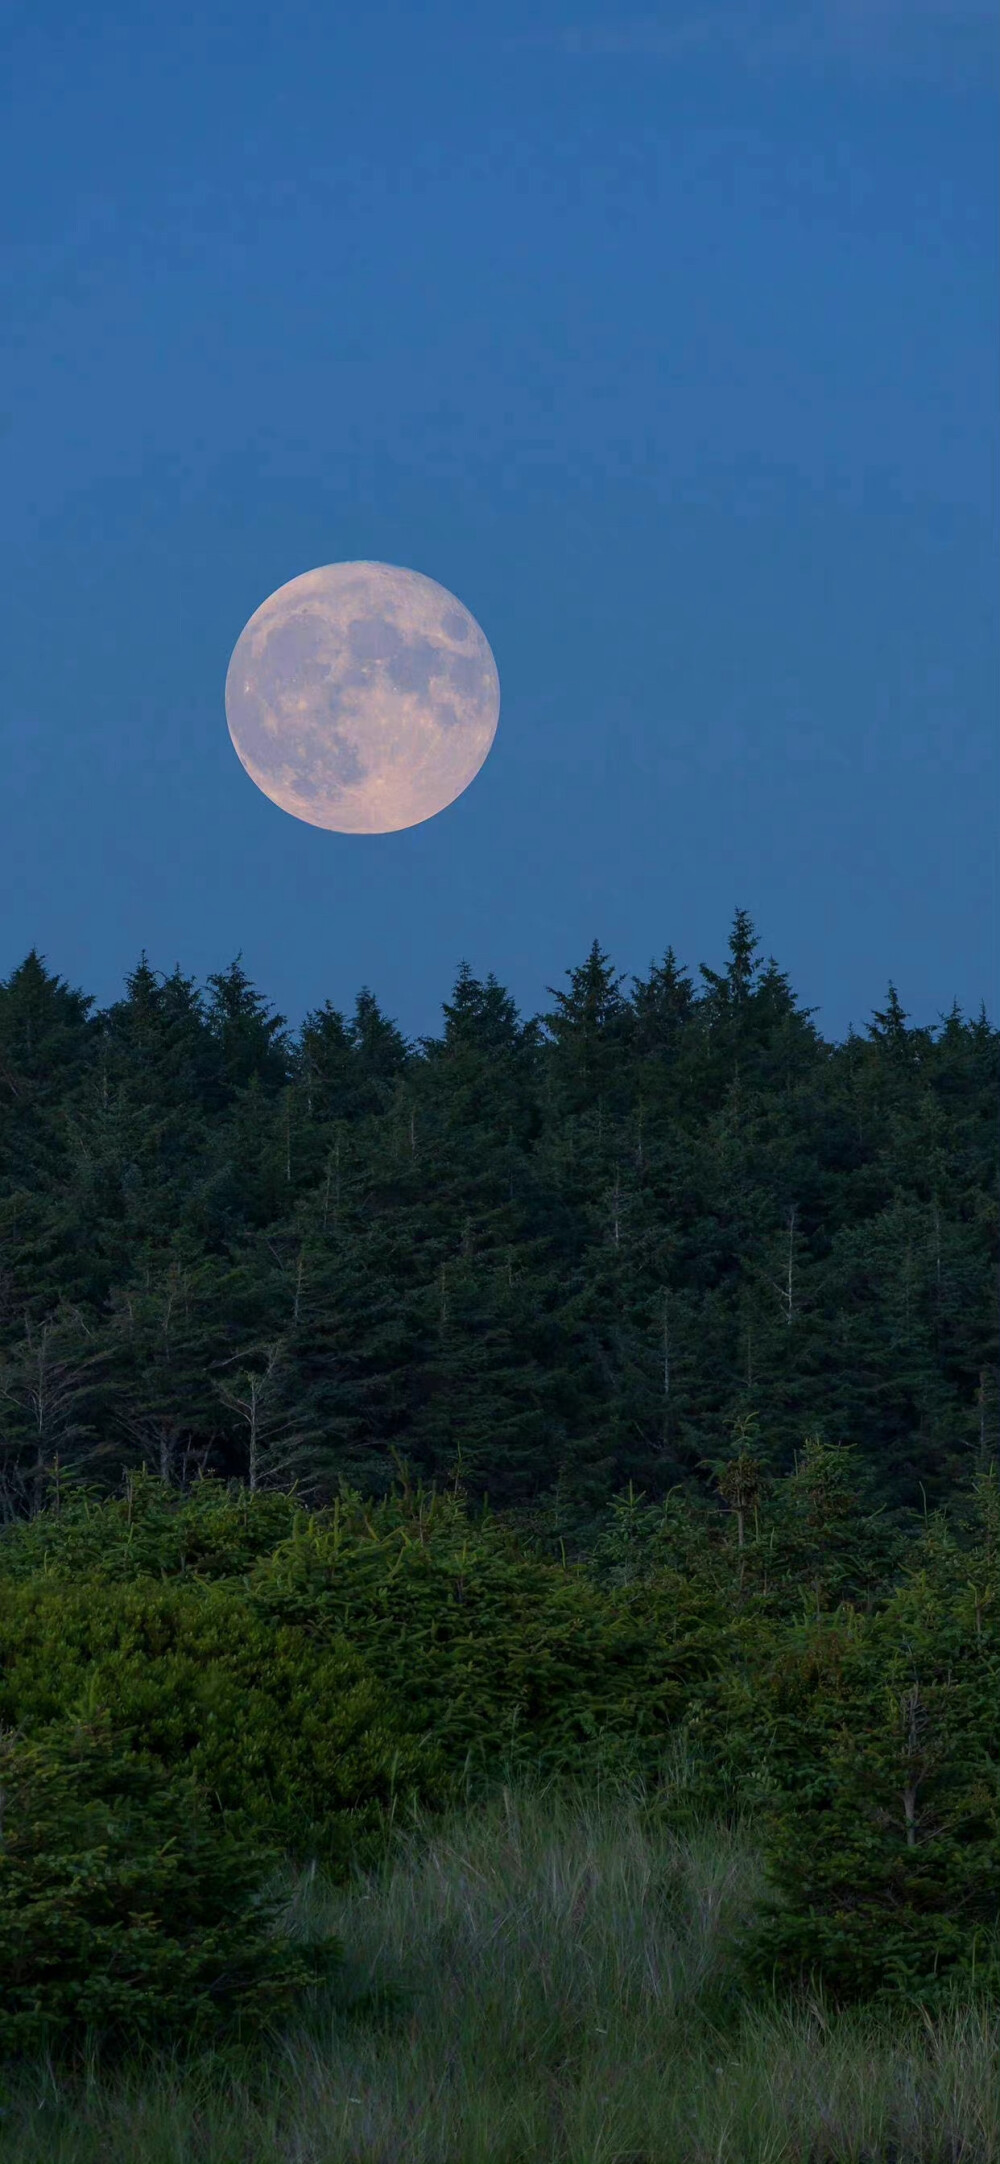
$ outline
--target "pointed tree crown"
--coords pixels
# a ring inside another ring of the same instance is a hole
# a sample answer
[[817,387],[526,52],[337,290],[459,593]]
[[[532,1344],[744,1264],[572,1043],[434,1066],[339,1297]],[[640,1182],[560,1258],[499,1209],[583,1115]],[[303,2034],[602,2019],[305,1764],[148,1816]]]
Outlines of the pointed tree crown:
[[467,1049],[494,1055],[517,1049],[523,1039],[524,1033],[514,1000],[491,972],[484,982],[476,978],[467,962],[460,965],[451,999],[443,1003],[445,1022],[443,1045],[449,1051]]
[[621,992],[623,977],[616,972],[610,959],[595,939],[585,961],[575,969],[565,972],[570,981],[569,991],[563,991],[551,986],[546,987],[556,1003],[555,1012],[545,1018],[550,1032],[559,1041],[580,1036],[598,1037],[621,1026],[629,1004]]
[[653,1054],[670,1050],[693,1015],[695,1003],[693,981],[680,966],[671,945],[660,964],[651,964],[648,978],[633,978],[632,1003],[635,1016],[637,1046],[641,1053]]
[[44,958],[33,948],[0,987],[0,1057],[3,1067],[31,1077],[47,1077],[55,1067],[63,1068],[87,1057],[96,1031],[91,1014],[94,998],[82,994],[45,967]]
[[221,1046],[226,1079],[232,1086],[242,1086],[254,1079],[278,1087],[287,1077],[289,1054],[285,1017],[272,1011],[268,1002],[253,986],[238,954],[227,970],[209,976],[208,1026]]
[[321,1007],[307,1013],[299,1034],[300,1058],[322,1080],[341,1074],[353,1055],[350,1033],[343,1014],[327,1000]]
[[366,985],[358,993],[353,1017],[347,1031],[353,1052],[366,1079],[388,1082],[403,1071],[409,1059],[409,1048],[396,1023],[384,1014],[371,990]]

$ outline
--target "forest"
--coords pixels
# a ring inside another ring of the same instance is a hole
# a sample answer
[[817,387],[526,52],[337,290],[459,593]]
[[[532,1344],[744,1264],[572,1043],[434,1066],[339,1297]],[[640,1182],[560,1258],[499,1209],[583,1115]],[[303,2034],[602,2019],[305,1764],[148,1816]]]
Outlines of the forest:
[[701,969],[699,987],[672,954],[627,987],[596,943],[542,1017],[523,1021],[503,987],[461,968],[438,1035],[410,1045],[365,989],[349,1019],[325,1004],[291,1034],[236,961],[206,987],[139,961],[120,1000],[100,1013],[31,954],[0,989],[0,1476],[5,1516],[18,1517],[79,1480],[113,1489],[126,1469],[146,1464],[171,1485],[201,1470],[328,1501],[341,1482],[381,1494],[404,1459],[411,1476],[537,1516],[553,1537],[577,1538],[630,1482],[651,1497],[704,1485],[749,1422],[769,1471],[787,1471],[807,1434],[852,1444],[880,1504],[915,1511],[944,1502],[967,1469],[998,1454],[997,1107],[1000,1039],[983,1014],[912,1028],[893,987],[864,1032],[827,1044],[741,911],[733,922],[725,970]]
[[625,980],[598,943],[530,1019],[496,980],[460,967],[437,1035],[409,1043],[366,987],[348,1016],[325,1004],[292,1031],[236,960],[204,986],[139,959],[119,1000],[103,1011],[31,953],[0,988],[0,2149],[21,2164],[200,2159],[206,2164],[877,2164],[989,2164],[1000,2151],[1000,1462],[998,1168],[1000,1037],[983,1012],[914,1027],[893,986],[863,1031],[829,1043],[738,910],[722,969],[664,960]]

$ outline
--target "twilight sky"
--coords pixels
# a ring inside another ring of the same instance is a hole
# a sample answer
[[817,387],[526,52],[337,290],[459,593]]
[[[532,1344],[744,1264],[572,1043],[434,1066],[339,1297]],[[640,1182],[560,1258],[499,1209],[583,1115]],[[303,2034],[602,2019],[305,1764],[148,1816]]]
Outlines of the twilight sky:
[[[828,1035],[863,1024],[892,977],[915,1020],[930,1021],[954,999],[997,1016],[997,631],[995,604],[995,0],[813,0],[813,5],[551,0],[370,0],[350,10],[322,0],[211,0],[181,12],[142,0],[15,0],[5,11],[0,407],[4,699],[0,703],[0,976],[35,943],[63,975],[110,1000],[139,954],[202,977],[235,955],[293,1020],[325,997],[346,1005],[365,981],[410,1033],[433,1029],[460,959],[498,974],[530,1012],[598,935],[623,969],[642,969],[671,942],[687,965],[720,964],[733,908],[743,906]],[[410,565],[455,592],[481,623],[501,671],[501,727],[482,773],[456,805],[421,827],[383,837],[325,835],[271,806],[240,767],[226,729],[222,690],[234,640],[268,593],[305,570],[348,557]]]

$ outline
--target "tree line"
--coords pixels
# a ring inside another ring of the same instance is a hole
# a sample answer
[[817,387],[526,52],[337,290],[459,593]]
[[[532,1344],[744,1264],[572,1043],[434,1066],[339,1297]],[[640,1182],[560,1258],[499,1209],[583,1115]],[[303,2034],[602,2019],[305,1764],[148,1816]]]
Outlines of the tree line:
[[916,1514],[941,1504],[1000,1448],[997,1372],[997,1108],[1000,1032],[955,1007],[933,1027],[913,1025],[893,986],[865,1029],[828,1043],[742,911],[735,912],[724,969],[682,967],[672,949],[644,976],[625,981],[597,942],[538,1017],[524,1018],[497,979],[460,968],[437,1035],[409,1043],[366,988],[349,1016],[325,1002],[293,1032],[236,961],[205,984],[139,960],[118,1000],[103,1010],[30,953],[0,987],[0,1505],[8,1520],[51,1508],[73,1486],[117,1488],[140,1465],[172,1487],[211,1471],[258,1490],[293,1486],[321,1506],[347,1481],[359,1494],[385,1494],[401,1470],[530,1519],[547,1540],[586,1538],[615,1494],[708,1493],[749,1450],[767,1478],[789,1473],[806,1443],[852,1446],[876,1507]]

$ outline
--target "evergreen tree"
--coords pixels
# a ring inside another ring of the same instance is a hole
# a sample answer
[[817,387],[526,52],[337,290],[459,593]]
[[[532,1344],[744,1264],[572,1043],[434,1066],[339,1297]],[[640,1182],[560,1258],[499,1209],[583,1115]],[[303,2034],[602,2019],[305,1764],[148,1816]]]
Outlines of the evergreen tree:
[[65,981],[47,970],[35,948],[0,986],[0,1075],[5,1100],[16,1100],[27,1090],[51,1096],[86,1064],[93,1040],[92,998],[70,988]]
[[475,978],[468,964],[463,962],[460,966],[451,1000],[443,1008],[445,1019],[444,1046],[450,1053],[465,1049],[495,1056],[516,1051],[524,1043],[525,1032],[520,1022],[514,1001],[491,972],[484,983]]
[[255,990],[238,956],[226,971],[210,975],[208,982],[210,996],[207,1011],[208,1027],[219,1045],[223,1075],[232,1088],[246,1085],[256,1079],[263,1088],[276,1088],[285,1081],[289,1070],[290,1049],[285,1030],[285,1018],[273,1012],[265,999]]
[[672,947],[668,947],[661,963],[651,965],[648,977],[633,979],[634,1046],[641,1058],[668,1064],[675,1060],[695,1018],[696,1002],[692,978],[680,967]]
[[366,1091],[366,1109],[384,1109],[393,1084],[406,1071],[410,1056],[407,1044],[396,1024],[383,1014],[374,995],[366,986],[357,995],[354,1013],[348,1032],[359,1078]]
[[611,1099],[624,1072],[624,1057],[632,1011],[621,989],[623,981],[596,938],[584,962],[568,972],[569,991],[548,987],[556,1007],[544,1020],[553,1044],[552,1065],[562,1100],[569,1109],[581,1109]]
[[[253,1348],[281,1344],[282,1405],[296,1435],[296,1475],[331,1495],[344,1474],[368,1490],[388,1485],[400,1454],[428,1479],[454,1479],[521,1509],[553,1496],[580,1522],[630,1481],[657,1497],[678,1482],[702,1486],[735,1423],[753,1416],[766,1478],[781,1481],[812,1434],[830,1449],[849,1444],[888,1509],[934,1507],[1000,1448],[997,1375],[997,1032],[952,1010],[938,1029],[914,1030],[893,992],[866,1032],[826,1045],[773,960],[764,962],[747,912],[736,912],[725,971],[704,970],[699,994],[670,949],[630,993],[598,944],[568,978],[546,1022],[522,1020],[507,990],[462,964],[437,1036],[411,1046],[366,989],[348,1018],[328,1003],[311,1011],[295,1039],[235,962],[201,993],[178,969],[164,978],[141,956],[118,1001],[99,1014],[32,955],[0,993],[0,1359],[17,1373],[29,1340],[72,1312],[93,1356],[71,1456],[111,1482],[140,1461],[174,1484],[201,1465],[245,1475],[243,1420],[215,1387]],[[7,1465],[26,1463],[24,1435],[9,1430]]]

